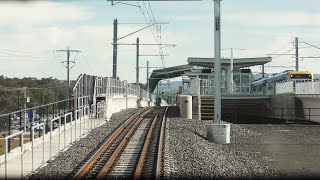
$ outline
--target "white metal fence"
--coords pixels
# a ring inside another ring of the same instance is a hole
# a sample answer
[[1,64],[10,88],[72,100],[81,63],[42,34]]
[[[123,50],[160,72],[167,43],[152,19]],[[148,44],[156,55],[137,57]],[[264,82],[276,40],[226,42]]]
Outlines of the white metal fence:
[[[101,101],[94,105],[94,103],[90,109],[88,104],[85,104],[74,112],[74,114],[71,112],[65,113],[58,117],[54,118],[47,117],[43,122],[30,127],[30,142],[23,143],[24,136],[22,136],[27,134],[23,131],[9,135],[5,137],[5,159],[3,163],[5,164],[5,177],[9,176],[8,175],[8,162],[13,159],[20,158],[20,162],[21,178],[23,178],[25,170],[28,171],[34,172],[38,166],[43,164],[52,157],[52,153],[55,152],[56,153],[66,148],[71,144],[79,139],[85,134],[104,122],[104,116],[105,110],[104,106],[105,102]],[[21,142],[20,143],[21,151],[18,155],[14,155],[16,150],[14,148],[12,153],[9,152],[12,147],[10,149],[9,140],[17,136],[21,136],[20,138]],[[31,162],[31,167],[24,167],[24,162],[28,157]],[[57,148],[52,148],[53,141],[58,144]],[[24,154],[30,152],[31,156],[24,156]],[[46,127],[47,124],[50,124],[50,128]],[[36,135],[38,131],[40,135]]]
[[294,82],[292,81],[284,81],[286,82],[282,82],[276,83],[275,92],[275,94],[292,93],[294,93]]
[[200,83],[200,94],[203,95],[213,95],[214,93],[214,82],[213,80],[203,79],[197,82]]
[[[249,92],[252,94],[261,94],[268,95],[279,94],[292,93],[297,94],[316,95],[320,95],[320,80],[310,80],[306,81],[289,81],[277,82],[274,87],[273,84],[269,84],[266,86],[262,86],[261,89],[255,92],[251,92],[247,90],[239,91],[240,92],[235,91],[232,93],[237,94],[248,94]],[[200,81],[196,79],[192,79],[190,85],[190,87],[183,87],[183,93],[185,94],[196,95],[197,93],[197,89],[200,85],[200,95],[213,95],[214,93],[214,86],[213,81],[206,79],[200,79]],[[223,91],[223,88],[222,90],[222,94],[229,94],[229,92]]]
[[296,84],[295,93],[298,94],[320,94],[320,80],[316,80],[318,81],[307,81],[297,82]]
[[[125,96],[123,95],[134,96],[139,97],[144,99],[148,99],[148,92],[145,90],[133,84],[127,83],[127,81],[123,81],[117,80],[110,78],[96,77],[95,84],[95,91],[96,96]],[[155,99],[151,93],[151,97],[150,99],[153,100]]]
[[300,94],[309,95],[307,94],[313,95],[320,94],[320,80],[309,80],[307,81],[292,81],[282,82],[276,83],[275,92],[275,94],[294,93],[296,94]]

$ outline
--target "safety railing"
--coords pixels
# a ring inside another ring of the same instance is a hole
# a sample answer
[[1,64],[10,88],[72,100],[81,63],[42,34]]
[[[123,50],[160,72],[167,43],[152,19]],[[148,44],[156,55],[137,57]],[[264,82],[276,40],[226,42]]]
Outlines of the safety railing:
[[8,160],[8,155],[10,148],[10,142],[11,138],[13,138],[17,136],[20,136],[20,146],[21,150],[19,154],[14,157],[16,157],[20,156],[21,159],[20,164],[21,179],[23,179],[24,173],[24,168],[23,164],[24,156],[24,144],[23,131],[20,131],[13,134],[9,135],[5,137],[5,162],[4,160],[5,166],[5,179],[8,179],[8,164],[9,158]]
[[[30,132],[32,126],[36,126],[35,125],[43,122],[48,119],[51,119],[62,116],[62,115],[67,113],[68,109],[67,104],[73,104],[73,99],[68,99],[70,100],[64,100],[30,108],[24,109],[17,111],[0,115],[0,118],[1,130],[8,130],[8,132],[12,132],[14,130],[22,130],[26,132]],[[69,107],[69,111],[73,111],[74,107]],[[49,124],[46,124],[47,129],[49,126]]]
[[139,94],[139,90],[137,86],[132,84],[128,84],[128,95],[134,96],[138,96]]
[[[53,107],[53,105],[57,106],[56,103],[30,108],[22,111],[24,112],[28,112],[33,109],[33,117],[27,120],[33,122],[24,132],[24,126],[19,126],[20,131],[16,133],[14,129],[10,129],[5,136],[5,159],[0,165],[5,164],[5,174],[7,177],[8,167],[8,161],[18,158],[17,153],[17,143],[11,144],[12,138],[19,135],[22,136],[20,141],[21,153],[18,154],[21,159],[21,177],[24,176],[23,162],[27,157],[31,158],[32,166],[24,168],[29,168],[33,173],[36,168],[43,164],[52,157],[53,152],[56,153],[66,148],[91,130],[104,122],[105,118],[105,102],[101,101],[96,104],[92,104],[91,109],[88,103],[88,97],[82,97],[78,100],[79,106],[75,109],[70,109],[70,111],[64,111],[61,113],[48,115],[44,117],[37,117],[34,111],[36,109],[43,108],[48,109]],[[9,114],[0,115],[0,116],[8,118],[10,123],[13,112]],[[24,143],[25,135],[30,136],[30,140]],[[52,145],[54,142],[58,145],[57,149],[53,149]],[[24,154],[30,152],[31,156],[24,157]],[[62,143],[63,147],[60,147]],[[46,156],[45,153],[49,153]]]
[[200,86],[200,94],[203,95],[213,95],[214,93],[214,86]]
[[276,83],[276,94],[293,93],[303,95],[319,95],[320,93],[320,81],[318,80],[307,80],[305,81],[294,81],[280,82]]
[[142,89],[141,92],[141,98],[144,99],[148,99],[149,97],[148,96],[148,92],[147,91]]
[[[182,94],[197,95],[198,95],[198,89],[200,86],[200,95],[204,95],[204,96],[208,95],[210,96],[214,95],[215,89],[214,80],[210,79],[204,79],[200,78],[198,79],[194,78],[196,79],[191,79],[190,84],[189,86],[182,86],[183,90]],[[232,91],[230,88],[228,89],[227,87],[231,87],[231,84],[225,85],[223,82],[221,85],[221,94],[225,95],[230,94],[250,94],[250,85],[246,84],[239,85],[235,84],[232,84],[233,86]]]
[[320,80],[316,80],[312,81],[301,81],[296,83],[295,92],[297,94],[312,94],[312,95],[316,94],[320,94]]
[[104,83],[102,82],[104,82],[102,77],[97,77],[95,80],[95,86],[96,92],[96,96],[103,96],[106,92],[105,93],[106,88],[104,87]]
[[112,96],[116,96],[125,95],[126,93],[126,86],[125,88],[126,83],[125,81],[121,81],[113,79],[110,79],[110,95]]
[[[320,95],[320,80],[307,80],[305,81],[289,81],[277,82],[274,84],[270,83],[261,85],[254,90],[250,89],[250,85],[244,85],[238,86],[234,84],[233,91],[227,89],[222,86],[221,90],[221,94],[258,94],[270,95],[277,94],[292,93],[304,95]],[[182,86],[183,90],[183,94],[197,95],[197,87],[201,86],[200,87],[200,95],[213,95],[215,90],[213,80],[205,79],[201,79],[198,82],[197,79],[192,79],[189,86]]]
[[[95,81],[94,90],[95,97],[105,97],[126,96],[133,96],[138,97],[144,99],[149,99],[147,91],[135,85],[136,84],[127,83],[127,81],[122,81],[110,78],[104,77],[94,77]],[[89,96],[89,100],[91,99],[90,92],[85,91],[83,91],[87,93],[77,93],[81,96]],[[86,77],[90,79],[93,76],[88,76]],[[77,81],[81,82],[81,78]],[[78,87],[74,89],[78,89],[80,87],[76,86]],[[156,100],[154,99],[156,98],[152,99],[150,100]],[[79,97],[79,95],[76,96]]]
[[[97,94],[105,94],[105,90],[104,85],[105,87],[105,82],[103,82],[103,79],[97,77],[84,74],[79,76],[72,90],[72,93],[73,99],[77,100],[77,99],[85,97],[88,103],[91,104],[93,103],[94,96],[94,92],[95,90]],[[78,107],[78,103],[77,103],[73,105]]]
[[285,82],[280,82],[276,83],[275,92],[275,94],[293,93],[294,93],[294,82],[292,81],[283,81]]

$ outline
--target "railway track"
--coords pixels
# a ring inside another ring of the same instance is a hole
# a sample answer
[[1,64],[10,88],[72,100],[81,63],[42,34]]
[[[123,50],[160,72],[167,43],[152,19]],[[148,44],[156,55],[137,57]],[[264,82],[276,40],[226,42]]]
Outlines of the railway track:
[[102,179],[106,178],[137,179],[148,178],[157,179],[163,177],[163,157],[164,129],[167,111],[168,107],[161,107],[159,108],[144,108],[137,112],[132,116],[114,132],[98,150],[80,167],[72,173],[72,179],[86,179],[91,178]]

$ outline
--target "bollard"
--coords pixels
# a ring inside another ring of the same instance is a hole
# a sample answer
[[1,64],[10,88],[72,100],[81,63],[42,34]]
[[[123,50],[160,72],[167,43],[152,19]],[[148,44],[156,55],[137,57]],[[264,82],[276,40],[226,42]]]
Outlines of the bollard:
[[214,123],[212,124],[208,124],[206,125],[207,133],[207,140],[211,142],[214,142],[218,144],[225,144],[230,143],[230,124]]

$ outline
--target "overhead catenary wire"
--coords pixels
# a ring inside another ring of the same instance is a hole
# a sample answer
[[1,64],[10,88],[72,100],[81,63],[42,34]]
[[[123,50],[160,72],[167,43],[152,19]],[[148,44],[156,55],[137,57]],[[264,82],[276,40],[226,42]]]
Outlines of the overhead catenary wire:
[[[299,47],[298,49],[312,48],[312,46],[308,45],[309,46]],[[313,45],[316,46],[320,46],[320,44],[315,44],[317,45]]]
[[289,46],[291,43],[292,45],[292,42],[288,42],[290,43],[286,43],[283,47],[282,45],[280,48],[276,50],[269,54],[273,54],[278,52]]
[[[154,14],[149,1],[148,2],[149,8],[151,12],[151,14],[153,18],[154,22],[156,22],[156,20],[154,16]],[[159,29],[158,25],[157,28]]]
[[7,55],[5,56],[0,56],[3,57],[11,57],[18,58],[16,57],[29,58],[47,58],[50,56],[45,57],[44,55],[49,53],[49,51],[41,51],[35,52],[35,51],[33,52],[29,51],[13,50],[4,49],[0,49],[0,54]]
[[[148,7],[144,1],[143,0],[143,5],[142,7],[138,0],[137,3],[137,8],[138,6],[144,18],[147,23],[152,25],[152,26],[155,30],[157,34],[157,37],[155,34],[152,28],[150,30],[153,36],[153,37],[157,44],[159,48],[159,53],[163,68],[165,68],[165,63],[163,53],[161,29],[161,28],[160,24],[159,26],[154,22],[157,22],[154,16],[153,9],[152,11],[151,5],[148,1]],[[169,78],[169,76],[167,73],[167,77]],[[149,7],[149,11],[148,9]]]
[[[290,43],[294,43],[292,42],[286,44],[269,55],[273,54],[274,55],[278,55],[272,58],[275,59],[285,55],[289,55],[293,56],[290,58],[296,58],[294,55],[296,54],[287,54],[296,48],[294,46],[293,44],[293,48],[290,49],[282,53],[274,54],[286,48]],[[297,42],[300,44],[305,44],[308,46],[299,46],[298,50],[299,49],[313,48],[320,49],[320,44],[317,44],[315,45],[309,42],[301,41],[301,40]],[[288,65],[296,61],[290,61],[289,59],[289,62],[284,64],[282,64],[275,66],[265,66],[265,68],[271,67],[286,68],[291,67],[295,67]],[[319,55],[303,56],[300,55],[298,58],[299,59],[303,61],[303,59],[320,59],[320,57]],[[316,43],[320,43],[318,42],[313,42]]]
[[319,49],[320,49],[320,47],[319,47],[316,45],[311,44],[303,41],[300,41],[298,42],[306,44],[314,48]]
[[[94,71],[94,70],[91,65],[91,63],[89,63],[86,61],[84,61],[86,65],[86,68],[88,68],[92,71]],[[80,52],[83,57],[87,57],[85,54],[84,55],[82,51]]]
[[[10,54],[14,53],[25,54],[45,54],[50,52],[51,50],[35,51],[28,51],[14,50],[4,49],[0,49],[1,52],[10,53]],[[17,54],[12,54],[15,55]]]
[[[150,3],[149,4],[150,11],[152,14],[152,15],[150,15],[146,5],[145,2],[143,2],[144,6],[145,10],[146,8],[146,13],[148,14],[149,20],[148,19],[146,16],[146,15],[143,9],[142,9],[140,4],[138,0],[137,2],[139,6],[139,8],[145,19],[147,23],[153,24],[151,23],[154,22],[152,21],[156,22],[155,17],[154,19],[153,11],[152,11]],[[159,36],[160,34],[159,38],[157,38],[151,28],[151,31],[153,36],[155,40],[159,47],[159,53],[160,55],[163,54],[162,48],[161,43],[162,45],[161,34],[161,25],[159,29],[158,32],[159,30]],[[163,62],[164,60],[163,56],[159,57],[161,58],[162,63],[165,69],[165,63]],[[153,20],[152,20],[151,16],[153,17]],[[156,27],[154,26],[153,26],[154,28]],[[156,29],[155,29],[156,31],[158,30]]]
[[[137,1],[139,6],[139,8],[144,17],[144,19],[145,19],[147,23],[151,24],[153,23],[149,23],[149,22],[145,14],[145,13],[141,7],[139,1]],[[159,44],[160,44],[153,31],[151,30],[153,29],[150,29],[152,34],[154,38],[158,45]]]
[[46,57],[44,56],[39,57],[41,56],[34,56],[20,55],[9,53],[4,52],[0,52],[0,54],[3,54],[7,56],[0,56],[0,57],[11,58],[48,58],[49,56]]
[[[0,86],[0,91],[18,91],[26,89],[23,87],[10,87]],[[48,89],[52,89],[60,87],[64,87],[67,85],[59,85],[61,86],[46,87],[41,87],[43,88],[39,87],[26,87],[27,90],[35,90]]]

